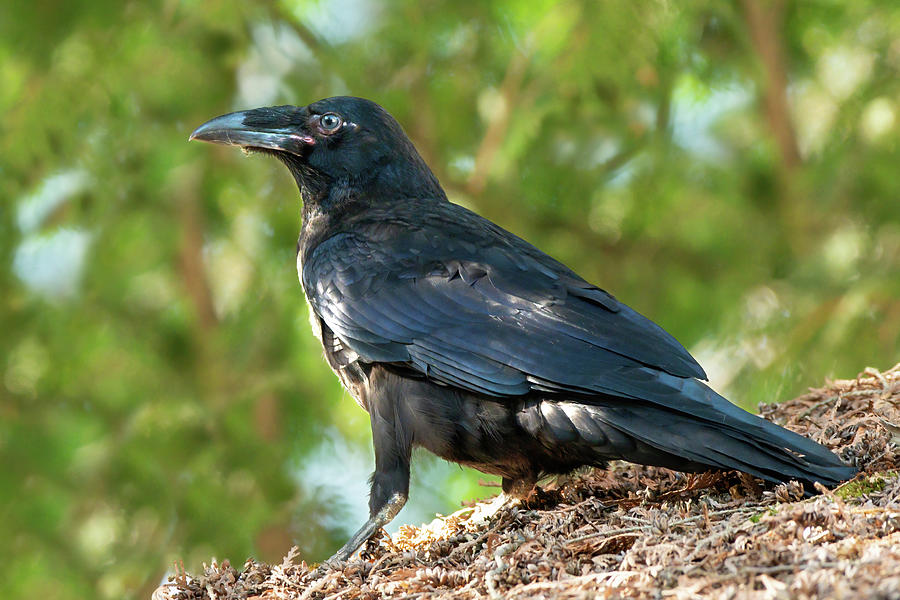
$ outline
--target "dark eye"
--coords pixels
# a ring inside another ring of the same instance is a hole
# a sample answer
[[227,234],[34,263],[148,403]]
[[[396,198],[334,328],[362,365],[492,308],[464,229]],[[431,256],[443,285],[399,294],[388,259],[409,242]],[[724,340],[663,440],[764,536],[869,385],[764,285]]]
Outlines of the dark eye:
[[333,132],[340,128],[343,123],[342,119],[337,115],[332,113],[328,113],[320,116],[319,122],[322,129],[326,132]]

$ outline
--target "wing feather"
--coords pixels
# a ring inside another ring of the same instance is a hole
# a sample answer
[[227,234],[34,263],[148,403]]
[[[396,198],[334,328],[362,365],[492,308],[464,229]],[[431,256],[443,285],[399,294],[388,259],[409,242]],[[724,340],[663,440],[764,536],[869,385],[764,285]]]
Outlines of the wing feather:
[[364,361],[401,363],[439,382],[494,396],[519,396],[535,390],[590,394],[600,392],[635,398],[660,385],[656,376],[660,371],[679,378],[705,378],[705,374],[683,347],[661,328],[540,251],[465,209],[447,204],[452,215],[431,214],[439,222],[429,223],[427,214],[394,227],[375,216],[368,228],[358,223],[355,231],[336,234],[317,246],[303,263],[303,285],[314,309],[337,337]]

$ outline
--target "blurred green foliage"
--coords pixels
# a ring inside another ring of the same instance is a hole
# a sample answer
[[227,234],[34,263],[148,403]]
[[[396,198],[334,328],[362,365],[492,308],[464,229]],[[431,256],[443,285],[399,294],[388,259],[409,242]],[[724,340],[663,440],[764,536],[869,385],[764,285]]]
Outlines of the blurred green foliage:
[[[846,2],[766,0],[467,2],[401,0],[75,2],[13,0],[0,6],[0,393],[0,554],[7,569],[0,591],[5,598],[146,598],[175,559],[194,569],[210,557],[278,559],[295,541],[309,560],[324,558],[362,518],[364,475],[352,490],[335,487],[349,457],[365,466],[369,422],[330,374],[310,333],[293,262],[299,199],[292,180],[276,161],[185,141],[193,126],[228,110],[278,103],[300,104],[345,92],[377,100],[401,121],[452,197],[535,243],[666,327],[698,356],[720,390],[747,407],[792,396],[827,376],[851,376],[867,365],[887,367],[900,357],[900,6],[893,0]],[[479,493],[477,474],[420,458],[412,493],[421,517]]]

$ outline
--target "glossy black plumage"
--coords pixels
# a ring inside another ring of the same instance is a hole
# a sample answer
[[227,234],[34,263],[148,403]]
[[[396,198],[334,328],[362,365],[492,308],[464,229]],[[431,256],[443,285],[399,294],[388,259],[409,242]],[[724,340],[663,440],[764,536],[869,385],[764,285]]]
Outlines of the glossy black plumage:
[[296,178],[304,201],[302,230],[298,245],[298,273],[311,308],[313,327],[322,342],[328,362],[371,418],[376,459],[370,503],[372,518],[335,557],[345,558],[400,509],[408,492],[410,449],[418,444],[443,457],[504,477],[504,490],[522,495],[542,476],[617,458],[689,471],[736,468],[771,481],[797,480],[832,485],[855,473],[824,447],[737,408],[702,383],[706,373],[680,344],[658,326],[526,242],[476,214],[450,202],[397,123],[380,107],[364,99],[342,97],[323,100],[306,107],[275,107],[222,116],[200,127],[191,138],[260,149],[281,159]]

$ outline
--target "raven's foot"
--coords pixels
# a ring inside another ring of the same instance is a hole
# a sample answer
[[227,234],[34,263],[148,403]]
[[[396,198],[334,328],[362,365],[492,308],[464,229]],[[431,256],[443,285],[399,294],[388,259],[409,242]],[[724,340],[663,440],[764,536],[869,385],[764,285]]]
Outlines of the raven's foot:
[[332,556],[321,564],[316,571],[317,575],[321,571],[336,567],[345,562],[370,538],[380,529],[392,520],[408,500],[406,494],[396,493],[390,497],[388,501],[375,515],[371,516],[361,528]]
[[492,520],[501,510],[517,505],[530,496],[534,488],[536,481],[534,477],[523,477],[514,479],[503,477],[501,485],[503,492],[488,503],[480,504],[476,507],[469,520],[473,523],[483,523]]

